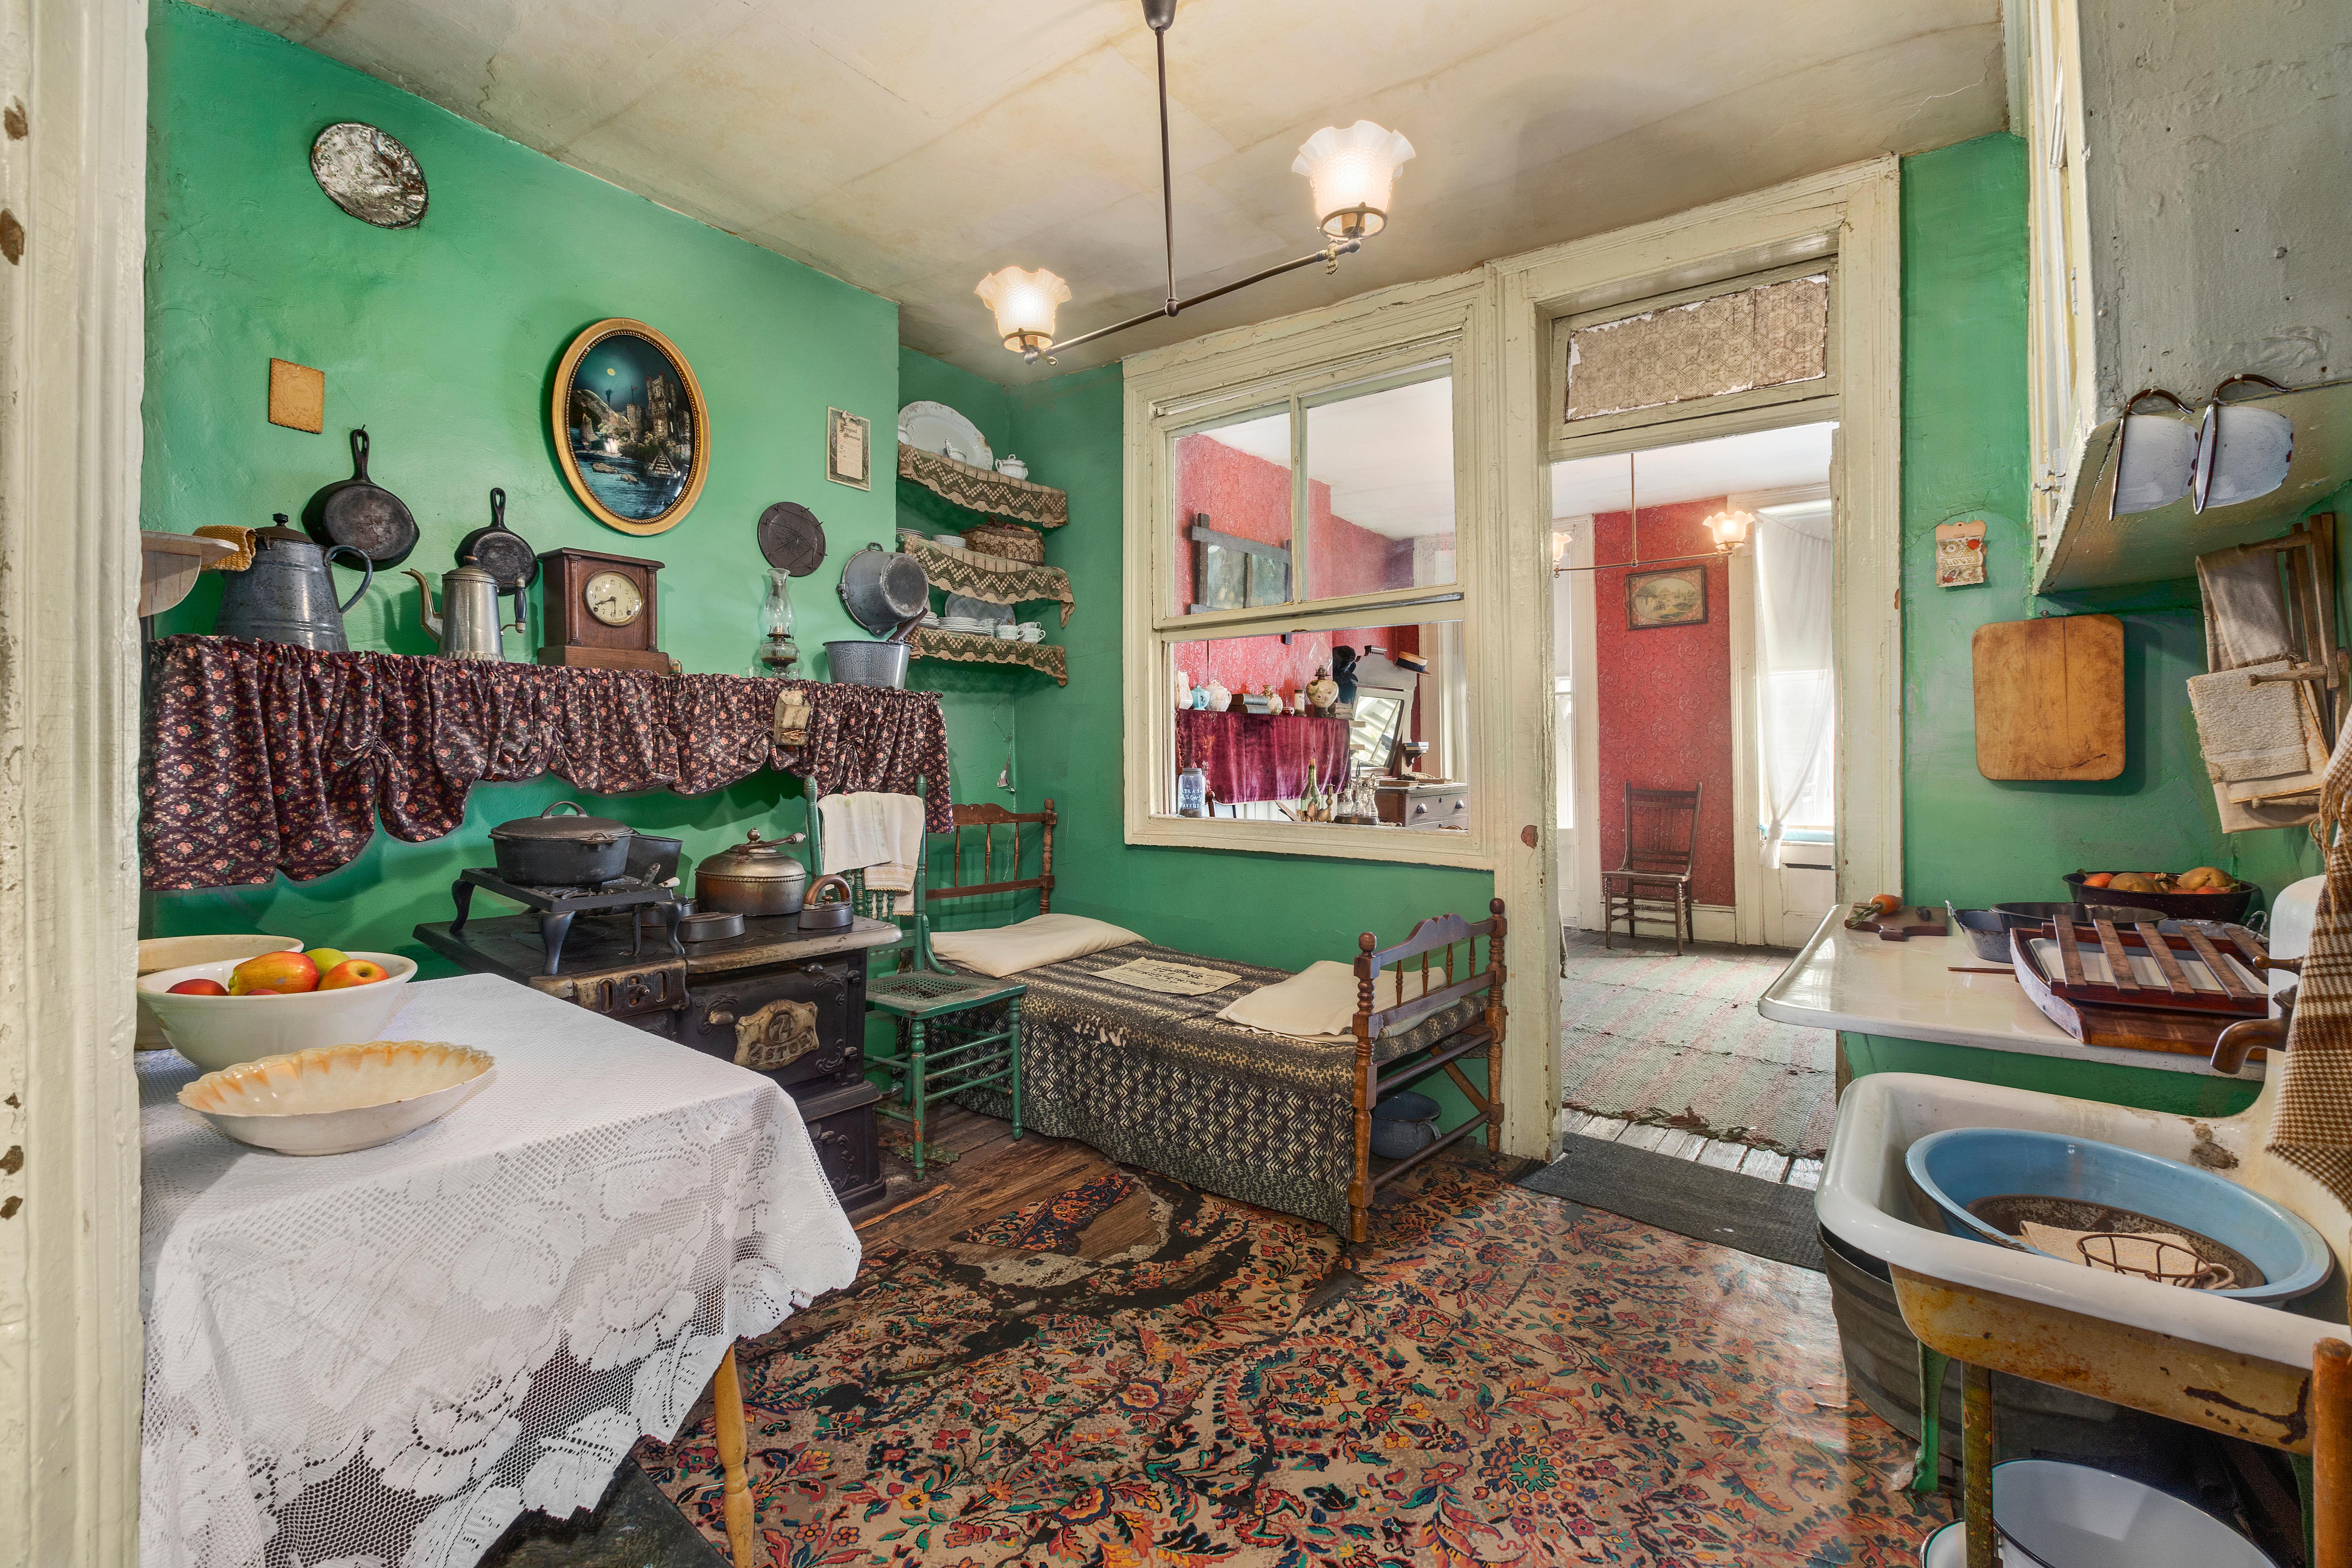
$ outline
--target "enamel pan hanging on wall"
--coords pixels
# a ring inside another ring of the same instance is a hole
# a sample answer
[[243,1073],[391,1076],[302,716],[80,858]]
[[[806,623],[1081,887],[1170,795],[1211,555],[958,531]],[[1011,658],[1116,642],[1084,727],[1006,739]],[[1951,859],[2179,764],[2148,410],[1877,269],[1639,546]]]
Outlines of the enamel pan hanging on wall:
[[397,229],[417,226],[425,214],[429,200],[425,180],[415,157],[400,142],[375,127],[359,122],[340,122],[328,127],[315,139],[310,156],[311,170],[321,189],[344,213],[377,226]]
[[562,474],[583,506],[606,525],[635,535],[657,534],[674,526],[691,510],[706,480],[709,457],[706,409],[699,386],[683,355],[670,340],[642,321],[615,318],[593,323],[574,339],[557,367],[551,405],[551,433]]

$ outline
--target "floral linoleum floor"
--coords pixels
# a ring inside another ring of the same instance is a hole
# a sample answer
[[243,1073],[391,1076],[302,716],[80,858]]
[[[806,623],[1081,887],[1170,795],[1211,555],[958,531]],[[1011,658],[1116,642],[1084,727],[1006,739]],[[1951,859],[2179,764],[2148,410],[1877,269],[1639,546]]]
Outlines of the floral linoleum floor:
[[[1901,1438],[1847,1395],[1824,1278],[1532,1194],[1462,1167],[1440,1166],[1345,1267],[1330,1232],[1135,1173],[1086,1185],[961,1233],[937,1250],[873,1249],[855,1286],[791,1320],[743,1356],[758,1527],[773,1563],[798,1568],[868,1563],[1184,1565],[1574,1563],[1800,1568],[1909,1564],[1945,1506],[1899,1490],[1909,1459]],[[724,1544],[717,1452],[707,1423],[668,1447],[642,1444],[638,1462],[712,1541]]]

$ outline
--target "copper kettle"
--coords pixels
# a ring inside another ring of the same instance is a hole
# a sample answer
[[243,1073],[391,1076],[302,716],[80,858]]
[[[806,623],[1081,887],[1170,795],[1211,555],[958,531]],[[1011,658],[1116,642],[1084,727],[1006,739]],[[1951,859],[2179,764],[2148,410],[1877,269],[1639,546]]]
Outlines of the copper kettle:
[[808,879],[807,867],[786,847],[805,841],[806,833],[795,833],[782,840],[767,841],[754,829],[743,843],[700,860],[696,868],[695,907],[700,912],[730,912],[760,917],[796,914],[802,910]]

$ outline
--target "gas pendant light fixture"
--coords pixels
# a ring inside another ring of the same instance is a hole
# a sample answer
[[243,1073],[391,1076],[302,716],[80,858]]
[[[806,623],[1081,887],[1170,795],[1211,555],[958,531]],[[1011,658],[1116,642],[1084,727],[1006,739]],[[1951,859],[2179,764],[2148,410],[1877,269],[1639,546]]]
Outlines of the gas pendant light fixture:
[[1160,141],[1166,293],[1161,308],[1062,341],[1055,337],[1056,307],[1073,298],[1067,282],[1049,270],[1006,267],[982,279],[974,290],[993,313],[1001,342],[1029,363],[1056,363],[1048,350],[1077,346],[1148,322],[1177,316],[1181,310],[1319,261],[1335,273],[1339,259],[1386,227],[1399,169],[1416,153],[1405,136],[1362,119],[1349,128],[1325,127],[1302,144],[1291,169],[1308,180],[1316,222],[1326,241],[1321,248],[1182,300],[1176,296],[1171,145],[1165,41],[1174,19],[1176,0],[1141,0],[1146,21],[1155,36]]

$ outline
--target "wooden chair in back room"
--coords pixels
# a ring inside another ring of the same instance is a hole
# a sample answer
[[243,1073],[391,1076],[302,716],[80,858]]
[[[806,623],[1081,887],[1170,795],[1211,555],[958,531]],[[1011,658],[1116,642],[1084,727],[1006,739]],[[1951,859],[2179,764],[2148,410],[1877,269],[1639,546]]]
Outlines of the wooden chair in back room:
[[1671,910],[1677,957],[1683,953],[1685,938],[1696,944],[1692,891],[1698,816],[1703,786],[1685,791],[1643,788],[1628,784],[1624,791],[1625,853],[1622,866],[1602,874],[1604,900],[1604,948],[1612,944],[1615,921],[1622,915],[1627,921],[1629,937],[1638,936],[1637,921],[1644,917],[1642,909],[1664,906]]

